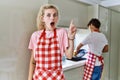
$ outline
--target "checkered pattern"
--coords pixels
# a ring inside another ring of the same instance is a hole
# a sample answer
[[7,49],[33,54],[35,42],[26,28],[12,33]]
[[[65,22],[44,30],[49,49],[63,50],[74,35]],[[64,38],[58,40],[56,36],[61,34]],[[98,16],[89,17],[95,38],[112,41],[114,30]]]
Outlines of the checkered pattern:
[[64,77],[62,69],[62,62],[59,46],[58,42],[57,38],[58,39],[56,35],[56,29],[54,32],[54,37],[48,38],[45,37],[45,30],[44,30],[40,38],[39,37],[38,46],[36,50],[35,56],[36,66],[33,78],[33,80],[64,80]]
[[[104,58],[101,56],[97,56],[99,61],[101,61],[102,66],[102,70],[103,72],[104,62]],[[102,76],[102,75],[101,74],[101,76]]]
[[93,54],[89,53],[89,55],[87,63],[85,64],[84,75],[83,80],[90,80],[91,78],[91,77],[95,63],[96,59],[96,56]]
[[102,56],[98,56],[92,53],[89,53],[89,56],[84,68],[84,73],[83,80],[91,80],[92,73],[95,65],[96,59],[96,58],[100,59],[98,60],[101,61],[102,65],[102,68],[104,63],[103,62],[103,57]]

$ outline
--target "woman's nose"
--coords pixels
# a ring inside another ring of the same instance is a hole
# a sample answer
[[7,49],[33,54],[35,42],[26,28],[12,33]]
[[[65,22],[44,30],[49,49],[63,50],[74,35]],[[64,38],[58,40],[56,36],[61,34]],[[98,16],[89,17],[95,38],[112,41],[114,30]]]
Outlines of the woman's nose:
[[53,15],[49,18],[51,19],[54,19],[55,17]]

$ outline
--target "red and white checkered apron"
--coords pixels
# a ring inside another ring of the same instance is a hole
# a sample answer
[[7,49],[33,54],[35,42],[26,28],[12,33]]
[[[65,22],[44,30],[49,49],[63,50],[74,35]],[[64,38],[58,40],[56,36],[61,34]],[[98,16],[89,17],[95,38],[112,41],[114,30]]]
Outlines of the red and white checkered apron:
[[45,30],[43,31],[39,39],[37,44],[38,46],[36,50],[36,52],[34,56],[36,62],[36,66],[33,77],[33,80],[65,80],[64,77],[62,67],[62,62],[60,50],[58,40],[56,33],[56,28],[54,31],[54,36],[49,38],[46,37],[45,34],[46,36]]
[[103,58],[102,56],[98,56],[94,54],[89,52],[89,56],[84,68],[84,73],[83,80],[91,80],[92,73],[95,65],[96,59],[97,57],[98,59],[101,63],[102,65],[102,70],[104,65]]

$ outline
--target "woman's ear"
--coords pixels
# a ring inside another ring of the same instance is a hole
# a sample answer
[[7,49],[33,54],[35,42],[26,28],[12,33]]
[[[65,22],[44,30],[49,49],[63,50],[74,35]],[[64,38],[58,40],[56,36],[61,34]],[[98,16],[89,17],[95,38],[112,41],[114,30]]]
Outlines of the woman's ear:
[[89,24],[88,29],[91,33],[91,28]]
[[42,22],[44,22],[43,16],[41,16],[39,17]]
[[44,22],[44,16],[42,15],[40,16],[39,17],[42,22]]

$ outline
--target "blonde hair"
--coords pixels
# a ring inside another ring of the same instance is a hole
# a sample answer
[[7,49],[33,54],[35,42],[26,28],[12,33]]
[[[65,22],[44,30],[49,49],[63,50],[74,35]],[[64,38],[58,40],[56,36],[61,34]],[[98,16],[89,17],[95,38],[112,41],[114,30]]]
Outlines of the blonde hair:
[[44,15],[44,11],[47,9],[55,9],[57,12],[58,15],[58,10],[56,6],[52,4],[46,4],[42,6],[41,6],[37,16],[37,20],[36,23],[37,21],[37,26],[38,30],[41,30],[45,28],[45,25],[43,21],[42,23],[42,18]]

